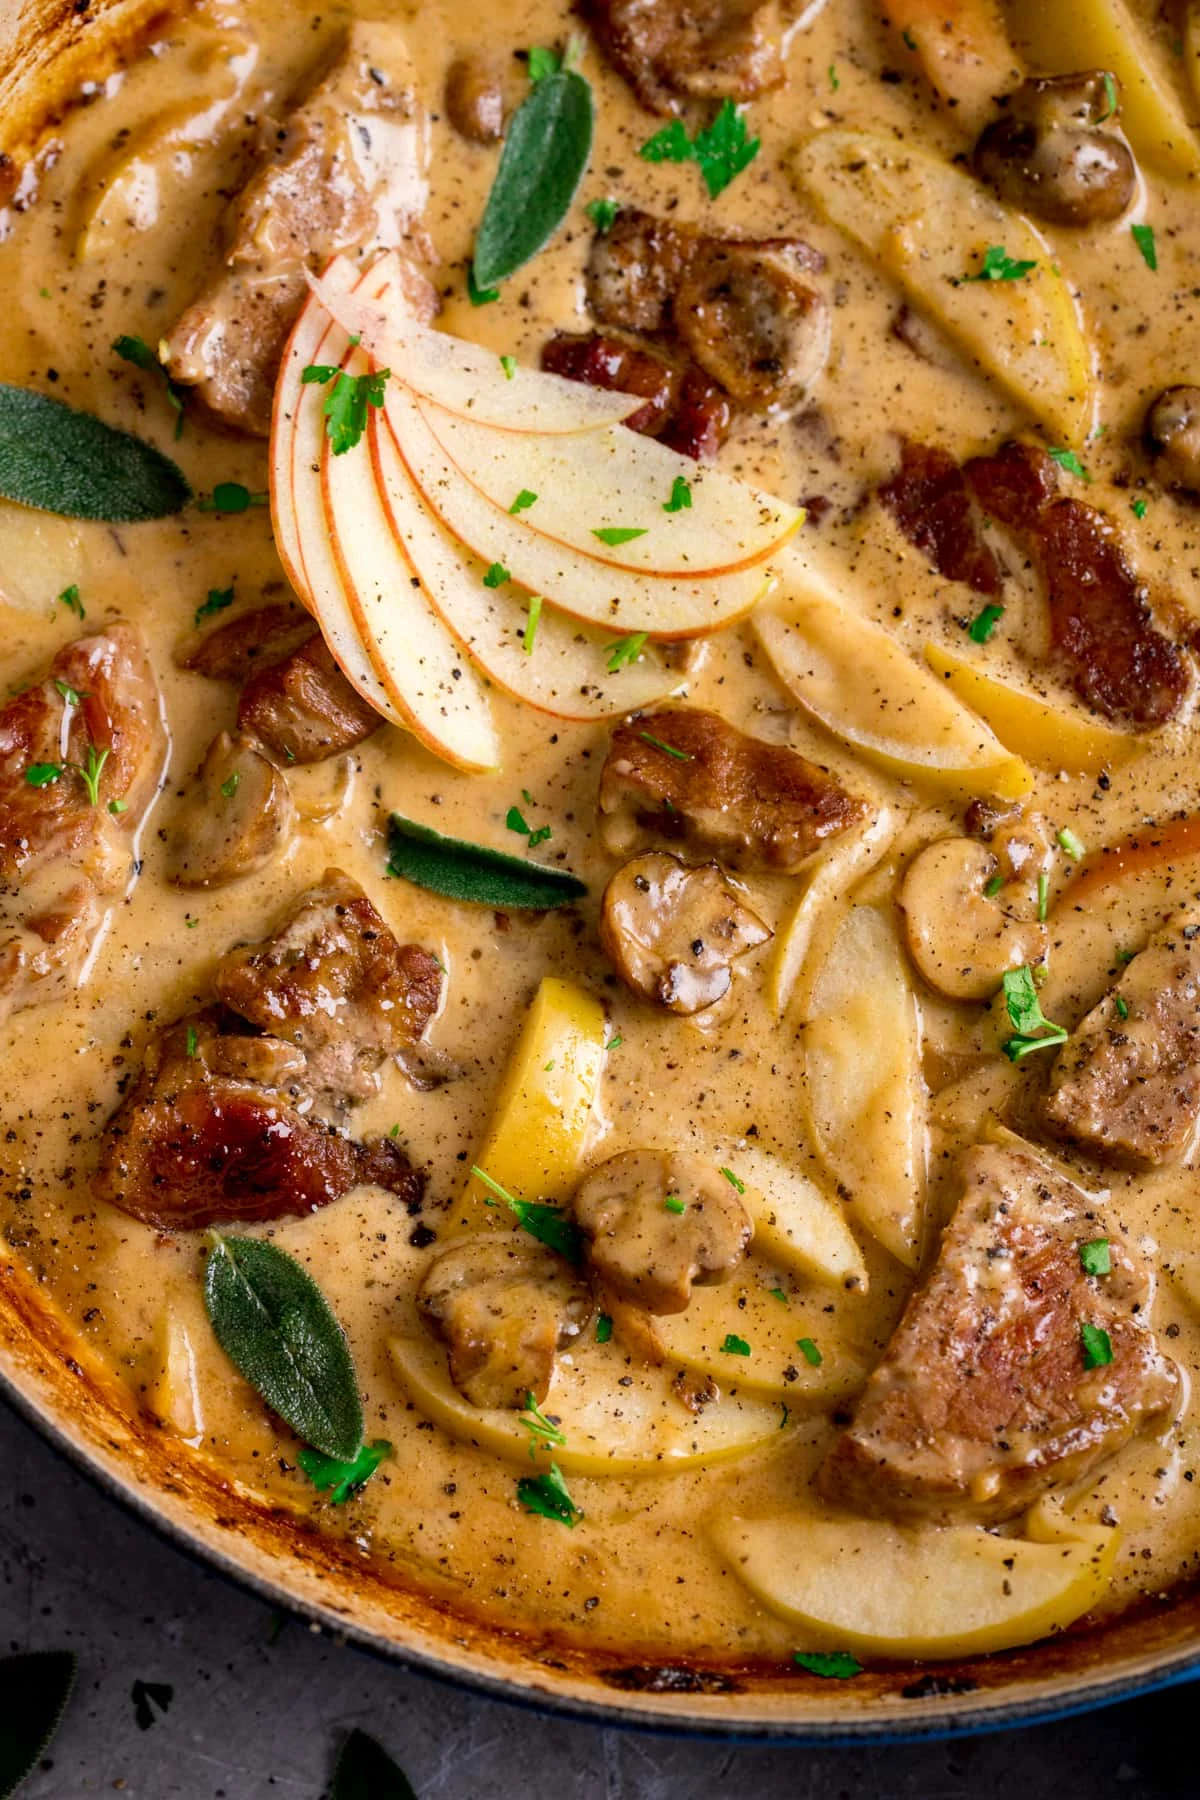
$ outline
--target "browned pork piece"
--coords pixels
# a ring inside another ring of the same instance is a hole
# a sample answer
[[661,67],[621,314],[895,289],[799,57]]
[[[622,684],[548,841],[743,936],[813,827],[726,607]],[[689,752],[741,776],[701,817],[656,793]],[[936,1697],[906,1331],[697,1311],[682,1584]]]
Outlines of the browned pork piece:
[[586,0],[585,11],[613,62],[646,108],[663,114],[677,110],[682,99],[724,97],[745,101],[781,84],[785,77],[782,16],[778,0]]
[[258,667],[243,687],[238,710],[238,728],[256,737],[288,763],[310,764],[351,749],[371,735],[381,724],[381,718],[346,680],[319,632],[314,632],[297,648],[280,659]]
[[742,732],[715,713],[696,708],[677,707],[643,715],[615,729],[601,776],[599,807],[610,846],[622,853],[661,838],[681,842],[690,850],[742,871],[793,872],[822,842],[867,817],[867,803],[847,793],[829,773],[785,746],[771,745]]
[[686,1310],[693,1286],[726,1282],[744,1256],[753,1229],[735,1189],[721,1173],[696,1155],[668,1150],[638,1150],[617,1155],[588,1173],[573,1200],[574,1216],[586,1238],[588,1265],[606,1290],[650,1314],[674,1314]]
[[428,1327],[448,1346],[450,1377],[471,1404],[483,1408],[525,1408],[531,1394],[537,1404],[547,1399],[556,1353],[577,1339],[592,1317],[594,1305],[590,1289],[562,1259],[515,1231],[475,1236],[450,1245],[433,1259],[421,1283],[416,1302]]
[[902,442],[899,471],[877,489],[877,499],[893,517],[902,534],[925,555],[939,575],[965,583],[985,597],[994,597],[1001,591],[1002,571],[981,530],[981,517],[959,464],[944,449],[905,438]]
[[168,745],[158,689],[142,635],[134,626],[118,623],[79,638],[57,653],[46,678],[13,697],[0,710],[0,1021],[23,1007],[63,995],[79,978],[117,899],[134,878],[133,843],[160,785]]
[[311,639],[317,630],[312,616],[297,604],[273,604],[242,612],[190,639],[174,653],[177,666],[212,679],[241,685],[260,669],[280,661]]
[[412,1050],[437,1006],[442,975],[433,958],[414,946],[400,944],[357,884],[335,869],[302,897],[287,923],[263,944],[231,950],[217,967],[214,989],[223,1006],[178,1022],[150,1044],[138,1083],[105,1128],[96,1189],[116,1206],[159,1229],[191,1229],[223,1220],[267,1219],[315,1210],[362,1182],[377,1182],[415,1208],[424,1184],[397,1143],[387,1138],[358,1143],[330,1124],[328,1119],[376,1090],[383,1060]]
[[[269,430],[273,384],[284,342],[306,294],[305,270],[317,271],[333,254],[412,244],[419,255],[425,247],[416,225],[426,200],[427,126],[415,97],[413,73],[403,38],[393,24],[354,23],[324,79],[275,127],[261,163],[227,210],[222,267],[177,323],[167,342],[167,371],[175,382],[194,387],[208,414],[227,427],[265,436]],[[425,277],[409,265],[409,300],[422,317],[433,316],[437,301]]]
[[721,1000],[731,986],[733,961],[771,938],[771,932],[715,862],[691,869],[670,853],[652,852],[629,861],[612,877],[603,896],[599,930],[601,944],[621,979],[638,996],[678,1014],[691,1015]]
[[[870,1378],[848,1429],[837,1438],[818,1474],[824,1496],[868,1513],[927,1521],[999,1522],[1020,1513],[1051,1486],[1078,1480],[1145,1425],[1167,1418],[1179,1400],[1180,1376],[1139,1317],[1149,1295],[1148,1272],[1122,1232],[1108,1223],[1088,1195],[1030,1153],[1001,1146],[976,1146],[963,1159],[964,1190],[927,1283],[912,1296],[883,1359]],[[1089,1276],[1082,1264],[1081,1247],[1104,1239],[1111,1272]]]
[[1081,699],[1100,713],[1135,727],[1160,725],[1178,711],[1193,683],[1193,670],[1186,656],[1156,624],[1149,590],[1132,565],[1116,525],[1098,508],[1074,499],[1057,497],[1058,470],[1047,452],[1031,444],[1010,441],[993,456],[972,459],[964,468],[965,479],[988,516],[1012,530],[1029,550],[1047,593],[1052,648],[1065,666]]
[[1149,940],[1111,989],[1078,1026],[1056,1059],[1044,1115],[1052,1127],[1103,1160],[1139,1169],[1152,1168],[1176,1159],[1190,1147],[1200,1113],[1200,915],[1180,914]]

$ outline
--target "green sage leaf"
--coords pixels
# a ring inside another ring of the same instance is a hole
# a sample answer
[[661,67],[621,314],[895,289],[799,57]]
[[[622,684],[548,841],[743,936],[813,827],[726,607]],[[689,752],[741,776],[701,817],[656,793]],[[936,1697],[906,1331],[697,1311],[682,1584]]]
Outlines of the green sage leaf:
[[41,1760],[59,1725],[71,1693],[76,1673],[76,1657],[68,1651],[54,1651],[15,1655],[0,1660],[0,1690],[4,1702],[0,1710],[0,1800],[8,1800]]
[[395,813],[390,820],[388,873],[451,899],[502,909],[547,910],[565,905],[586,895],[586,886],[571,874],[527,862],[483,846],[448,837]]
[[418,1800],[415,1791],[401,1769],[370,1736],[354,1728],[345,1740],[337,1761],[329,1800]]
[[0,383],[0,496],[40,510],[65,516],[121,523],[152,519],[179,512],[193,498],[190,484],[175,463],[143,440],[38,392]]
[[326,1456],[348,1463],[357,1459],[363,1443],[363,1419],[356,1372],[343,1331],[316,1284],[293,1258],[269,1242],[250,1238],[215,1235],[205,1272],[204,1299],[217,1340],[243,1376],[298,1436]]
[[564,221],[587,166],[592,145],[594,110],[591,86],[576,70],[566,68],[541,76],[511,120],[495,178],[476,239],[472,269],[475,288],[484,292],[513,274],[539,252]]

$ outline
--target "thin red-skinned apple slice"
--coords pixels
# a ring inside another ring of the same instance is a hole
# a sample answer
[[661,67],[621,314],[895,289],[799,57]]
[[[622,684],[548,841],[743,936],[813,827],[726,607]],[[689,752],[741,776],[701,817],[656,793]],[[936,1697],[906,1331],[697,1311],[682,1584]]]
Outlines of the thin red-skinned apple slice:
[[523,648],[528,603],[513,599],[511,583],[495,590],[484,585],[486,566],[470,556],[443,528],[413,483],[386,425],[374,411],[368,424],[377,482],[394,532],[422,578],[434,605],[468,654],[497,685],[532,708],[562,719],[584,722],[635,711],[666,697],[684,684],[680,672],[668,667],[659,648],[647,643],[637,661],[613,673],[607,668],[614,635],[568,618],[551,604],[543,603],[529,654]]
[[[498,768],[502,754],[486,694],[473,668],[433,607],[410,559],[406,557],[381,499],[367,441],[336,456],[327,437],[323,440],[320,473],[326,525],[342,584],[359,635],[383,685],[415,736],[436,754],[467,771],[480,772]],[[341,365],[350,374],[361,374],[370,367],[364,351],[351,349]]]
[[550,600],[568,614],[623,635],[643,631],[665,640],[711,634],[748,614],[769,589],[772,577],[760,567],[712,578],[655,577],[610,568],[529,530],[522,518],[492,504],[462,477],[432,435],[415,400],[400,386],[389,382],[382,412],[412,480],[448,531],[486,564],[500,563],[518,584]]
[[[803,512],[647,437],[620,427],[568,436],[525,438],[454,416],[422,399],[417,405],[442,450],[474,488],[506,512],[522,489],[538,496],[522,515],[522,522],[540,535],[614,568],[656,577],[711,577],[755,566],[781,550],[803,521]],[[644,535],[610,546],[595,534],[602,528],[639,529]],[[682,480],[691,503],[672,512],[665,509]]]
[[[509,364],[510,375],[496,352],[424,326],[408,312],[401,292],[394,287],[384,300],[349,293],[339,257],[319,280],[310,277],[310,285],[329,313],[351,335],[357,336],[379,367],[388,367],[408,388],[452,412],[497,430],[523,434],[553,435],[586,432],[615,424],[634,413],[644,402],[636,396],[591,388],[550,373]],[[359,272],[347,263],[354,281]]]
[[[316,618],[329,649],[348,681],[373,708],[389,721],[404,728],[406,720],[384,688],[359,637],[325,533],[319,467],[324,433],[320,389],[302,384],[302,369],[335,348],[339,358],[348,346],[345,332],[331,320],[325,306],[310,300],[302,310],[286,345],[274,397],[270,450],[269,486],[273,531],[283,568],[297,595]],[[330,287],[358,279],[352,265],[330,271]]]

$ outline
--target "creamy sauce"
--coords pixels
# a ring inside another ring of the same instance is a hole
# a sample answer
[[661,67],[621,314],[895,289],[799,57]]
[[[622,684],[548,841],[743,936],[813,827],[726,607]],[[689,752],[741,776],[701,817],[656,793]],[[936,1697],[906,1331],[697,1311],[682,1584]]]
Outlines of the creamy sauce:
[[[285,595],[265,508],[229,519],[196,511],[138,528],[67,523],[2,508],[3,684],[22,686],[78,628],[54,595],[77,581],[90,627],[121,615],[143,626],[163,685],[172,741],[169,778],[144,836],[142,871],[72,1001],[19,1014],[1,1038],[0,1218],[7,1238],[96,1350],[154,1410],[167,1308],[184,1324],[196,1360],[197,1447],[254,1491],[352,1537],[364,1556],[508,1626],[557,1630],[579,1642],[718,1654],[788,1654],[795,1632],[760,1608],[708,1545],[702,1525],[709,1512],[783,1509],[801,1497],[832,1428],[828,1416],[793,1417],[777,1442],[729,1466],[639,1480],[570,1480],[586,1520],[572,1532],[519,1511],[514,1467],[452,1440],[409,1405],[388,1364],[388,1334],[417,1327],[412,1295],[428,1253],[409,1244],[412,1224],[380,1191],[360,1189],[317,1215],[266,1229],[310,1268],[348,1330],[366,1398],[367,1438],[388,1437],[397,1453],[355,1503],[336,1511],[314,1497],[261,1405],[217,1350],[202,1311],[196,1238],[162,1239],[88,1196],[98,1131],[157,1026],[206,1001],[213,964],[232,942],[266,933],[286,902],[335,863],[362,883],[400,937],[435,949],[450,977],[431,1039],[463,1072],[436,1092],[415,1093],[395,1068],[354,1122],[358,1134],[394,1126],[430,1179],[424,1220],[437,1228],[459,1193],[526,1006],[542,974],[563,973],[603,996],[620,1049],[610,1053],[589,1157],[670,1139],[675,1125],[752,1141],[829,1180],[797,1133],[798,1025],[776,1022],[762,994],[770,948],[742,962],[728,1000],[692,1021],[649,1012],[618,987],[595,941],[595,905],[614,864],[595,833],[596,791],[608,730],[555,723],[495,696],[506,766],[495,776],[460,776],[387,727],[357,750],[345,802],[330,820],[305,825],[285,863],[214,893],[185,894],[166,884],[162,837],[214,729],[234,723],[235,691],[177,670],[172,657],[209,589],[234,586],[240,604]],[[936,576],[879,509],[855,504],[894,464],[897,428],[971,455],[1026,423],[947,343],[923,362],[893,335],[897,291],[797,197],[785,161],[797,132],[840,122],[899,131],[950,157],[969,147],[952,114],[898,64],[899,47],[859,0],[838,0],[791,40],[789,86],[752,107],[763,153],[715,204],[706,203],[696,170],[643,162],[636,148],[655,127],[594,49],[585,64],[598,98],[598,136],[581,201],[603,195],[752,235],[801,235],[826,252],[834,353],[813,397],[827,425],[742,422],[723,463],[791,499],[822,493],[835,503],[816,532],[858,603],[916,652],[931,638],[956,643],[976,597]],[[32,205],[0,246],[0,372],[147,435],[177,457],[200,492],[225,479],[265,489],[265,447],[187,425],[177,446],[161,391],[111,354],[120,332],[158,342],[202,283],[224,199],[247,167],[240,129],[215,114],[136,191],[128,227],[106,215],[102,254],[78,260],[79,240],[121,138],[196,101],[199,26],[181,24],[67,124]],[[1190,192],[1145,178],[1161,266],[1152,275],[1132,248],[1127,225],[1047,235],[1079,290],[1101,375],[1086,495],[1125,524],[1145,574],[1168,574],[1185,604],[1195,589],[1200,513],[1148,486],[1146,518],[1131,519],[1127,481],[1145,468],[1134,443],[1147,399],[1190,373],[1178,360],[1200,310],[1200,244]],[[557,0],[516,0],[500,10],[439,1],[353,10],[403,20],[432,122],[431,194],[425,222],[441,271],[442,327],[533,362],[551,331],[586,327],[582,274],[591,232],[579,205],[551,247],[481,310],[466,303],[462,277],[496,155],[463,142],[438,116],[446,66],[458,47],[513,49],[562,39],[568,20]],[[530,824],[553,823],[552,856],[589,883],[581,918],[493,916],[384,879],[386,814],[396,808],[460,836],[520,851],[504,820],[526,789]],[[1174,1426],[1127,1447],[1072,1504],[1087,1519],[1110,1507],[1125,1532],[1110,1604],[1166,1588],[1194,1569],[1200,1537],[1200,1421],[1190,1403]],[[890,893],[901,853],[960,824],[962,811],[871,772],[795,710],[747,627],[710,643],[690,681],[688,698],[836,770],[854,790],[899,801],[911,818],[870,893]],[[987,1108],[1038,1086],[1045,1069],[1004,1064],[978,1010],[924,995],[925,1075],[932,1091],[930,1209],[936,1220],[954,1203],[953,1154],[976,1137]],[[1200,1268],[1191,1166],[1133,1178],[1077,1165],[1084,1186],[1111,1186],[1114,1214],[1159,1246],[1154,1326],[1186,1373],[1200,1360]],[[1031,803],[1093,847],[1193,804],[1194,725],[1185,715],[1100,789],[1094,780],[1041,776]],[[302,32],[294,14],[248,0],[258,55],[203,79],[241,84],[237,108],[261,110],[291,88],[348,14],[329,7]],[[848,1297],[784,1277],[798,1317],[839,1331],[871,1361],[887,1342],[910,1278],[869,1242],[870,1294]],[[1007,643],[1036,642],[1040,604],[1011,590],[988,668],[1017,675]],[[754,909],[778,925],[796,884],[758,876],[749,881]],[[1055,991],[1086,990],[1091,969],[1054,965]],[[781,1274],[756,1258],[765,1286]]]

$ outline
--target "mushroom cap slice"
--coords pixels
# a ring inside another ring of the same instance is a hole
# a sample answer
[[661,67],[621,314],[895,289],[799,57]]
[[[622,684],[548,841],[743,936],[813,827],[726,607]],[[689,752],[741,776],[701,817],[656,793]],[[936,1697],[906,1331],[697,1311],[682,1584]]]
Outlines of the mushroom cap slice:
[[727,1280],[741,1261],[752,1234],[752,1223],[732,1183],[703,1159],[689,1153],[660,1149],[624,1152],[594,1169],[580,1185],[573,1203],[576,1220],[588,1240],[588,1260],[593,1271],[611,1292],[656,1315],[682,1312],[688,1305],[693,1283],[704,1285]]
[[170,877],[177,886],[203,888],[219,887],[258,871],[286,848],[296,828],[295,810],[286,778],[251,737],[220,732],[212,739],[187,798],[175,818],[168,846]]
[[600,942],[622,980],[638,996],[678,1014],[693,1014],[719,1001],[731,986],[733,961],[769,939],[773,933],[743,901],[738,890],[716,863],[690,868],[669,852],[643,854],[624,865],[610,880],[603,897],[600,921]]
[[920,974],[938,991],[954,999],[982,1001],[994,995],[1006,972],[1044,960],[1048,942],[1047,926],[1033,917],[1016,917],[1006,909],[1003,886],[993,897],[985,891],[1000,866],[998,856],[984,844],[966,837],[946,837],[926,846],[910,864],[899,894],[910,955]]

